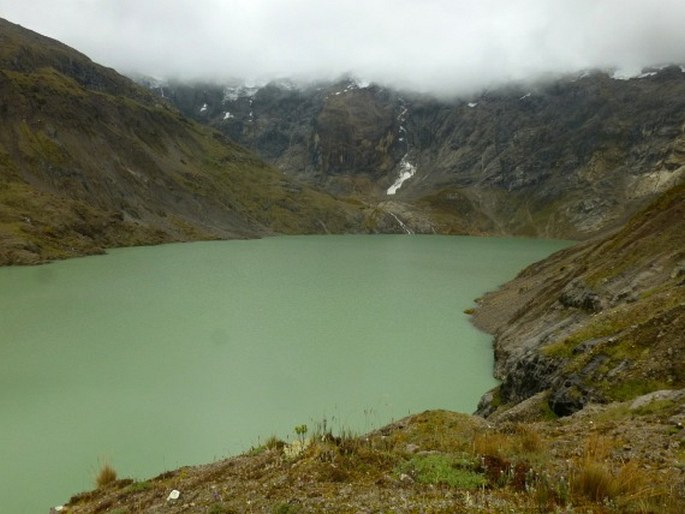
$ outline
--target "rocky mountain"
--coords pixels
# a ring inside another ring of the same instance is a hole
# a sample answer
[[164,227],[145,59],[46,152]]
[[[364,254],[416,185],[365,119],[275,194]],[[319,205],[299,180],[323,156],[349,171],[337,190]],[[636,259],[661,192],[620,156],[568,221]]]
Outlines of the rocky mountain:
[[[600,70],[535,84],[514,84],[466,98],[439,99],[345,79],[338,82],[298,86],[284,81],[258,86],[172,83],[149,85],[175,105],[187,116],[208,124],[257,153],[289,175],[323,187],[335,195],[352,196],[397,215],[412,231],[490,233],[585,238],[620,224],[626,217],[659,193],[683,179],[685,171],[685,74],[680,66],[650,70],[632,79],[622,79]],[[381,222],[379,230],[392,229]]]
[[0,19],[0,247],[0,264],[29,263],[102,251],[106,247],[184,240],[258,236],[273,233],[345,232],[358,230],[364,220],[357,204],[344,203],[288,177],[219,133],[189,120],[141,86],[58,42]]

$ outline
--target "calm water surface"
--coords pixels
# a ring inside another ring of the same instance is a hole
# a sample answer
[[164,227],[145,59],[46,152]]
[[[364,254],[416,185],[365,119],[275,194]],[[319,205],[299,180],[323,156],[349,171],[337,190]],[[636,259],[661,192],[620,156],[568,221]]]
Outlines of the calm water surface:
[[47,512],[49,506],[64,503],[71,494],[91,488],[100,463],[109,462],[124,476],[142,479],[185,464],[201,463],[238,453],[273,435],[292,439],[294,426],[305,423],[313,428],[325,418],[334,429],[368,430],[417,411],[435,408],[472,412],[481,394],[493,386],[490,338],[472,328],[463,312],[480,295],[514,276],[523,266],[569,244],[561,241],[429,236],[304,236],[245,241],[181,244],[110,251],[109,255],[71,260],[38,267],[0,268],[0,512]]

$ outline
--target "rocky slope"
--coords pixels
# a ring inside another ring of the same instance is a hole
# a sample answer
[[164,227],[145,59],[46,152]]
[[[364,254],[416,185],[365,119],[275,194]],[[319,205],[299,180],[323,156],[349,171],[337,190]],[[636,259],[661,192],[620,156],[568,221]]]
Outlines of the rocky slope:
[[343,232],[359,230],[363,218],[358,206],[342,202],[284,176],[217,132],[192,122],[133,82],[110,69],[103,68],[71,48],[0,19],[0,237],[0,264],[29,263],[97,252],[106,247],[183,240],[256,236],[273,233]]
[[[629,80],[621,80],[599,71],[533,85],[517,84],[465,98],[442,100],[345,79],[340,82],[298,86],[282,81],[253,87],[206,84],[147,84],[177,106],[185,115],[209,124],[254,151],[290,175],[324,187],[335,195],[350,195],[397,215],[411,230],[422,232],[479,232],[584,238],[621,224],[629,214],[683,178],[685,147],[685,74],[679,66],[650,71]],[[403,174],[407,178],[392,196],[386,192]]]
[[569,415],[590,402],[599,403],[628,399],[654,390],[685,387],[685,196],[685,186],[681,185],[672,189],[634,217],[620,230],[609,237],[572,247],[528,268],[500,290],[483,298],[475,316],[477,325],[495,334],[496,375],[503,380],[501,386],[486,396],[479,409],[480,414],[491,415],[534,396],[558,415]]

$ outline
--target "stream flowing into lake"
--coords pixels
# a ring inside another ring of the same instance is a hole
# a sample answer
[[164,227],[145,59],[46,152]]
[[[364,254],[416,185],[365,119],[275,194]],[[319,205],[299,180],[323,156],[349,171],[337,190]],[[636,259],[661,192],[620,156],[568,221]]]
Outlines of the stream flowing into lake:
[[474,306],[473,299],[514,277],[522,267],[566,246],[569,242],[526,239],[387,235],[379,236],[291,236],[255,240],[179,244],[114,250],[105,255],[36,266],[0,268],[0,512],[24,513],[47,512],[50,506],[66,502],[71,495],[94,487],[94,476],[102,463],[110,463],[122,477],[147,478],[182,465],[203,463],[245,451],[273,435],[292,440],[295,425],[307,424],[311,431],[325,420],[328,427],[360,433],[423,410],[440,408],[472,413],[482,393],[494,386],[491,338],[473,328],[463,311]]

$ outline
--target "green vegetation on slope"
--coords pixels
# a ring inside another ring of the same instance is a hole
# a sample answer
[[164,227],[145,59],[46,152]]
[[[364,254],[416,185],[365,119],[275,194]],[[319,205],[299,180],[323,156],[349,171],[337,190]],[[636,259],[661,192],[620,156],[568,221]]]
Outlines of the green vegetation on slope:
[[0,131],[0,264],[29,263],[99,252],[106,247],[157,243],[169,241],[237,237],[253,237],[275,233],[310,233],[353,231],[361,225],[361,208],[295,182],[216,132],[191,122],[124,77],[99,66],[65,46],[0,19],[0,115],[3,121]]
[[[91,512],[301,512],[353,513],[357,512],[494,513],[527,512],[646,512],[680,513],[685,503],[685,491],[679,478],[685,455],[678,447],[684,433],[667,420],[675,413],[683,411],[685,396],[681,393],[666,401],[654,399],[634,408],[629,403],[600,407],[584,415],[560,420],[519,423],[487,423],[481,418],[443,411],[428,411],[399,421],[364,436],[340,435],[318,432],[304,444],[298,435],[292,443],[273,442],[237,457],[202,466],[181,468],[141,482],[126,479],[99,486],[97,490],[73,496],[62,511],[71,514]],[[172,490],[178,491],[178,499],[169,499]],[[654,452],[655,444],[666,450]]]

